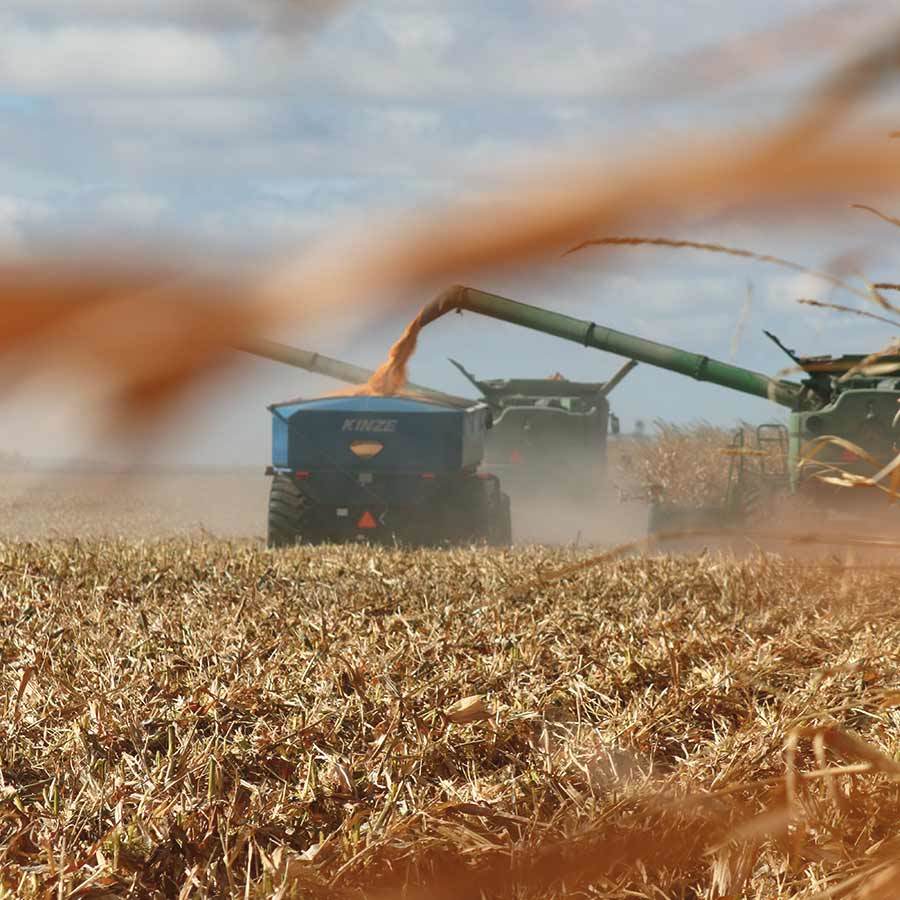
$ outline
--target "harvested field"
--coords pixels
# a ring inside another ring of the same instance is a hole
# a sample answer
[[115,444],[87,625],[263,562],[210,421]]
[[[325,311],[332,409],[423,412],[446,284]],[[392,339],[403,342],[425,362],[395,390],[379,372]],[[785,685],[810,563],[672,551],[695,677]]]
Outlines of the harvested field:
[[897,855],[900,614],[894,574],[808,566],[762,557],[749,560],[638,558],[601,562],[553,579],[551,574],[585,558],[573,550],[410,552],[327,547],[275,553],[229,542],[101,542],[87,541],[0,545],[3,729],[0,745],[0,879],[11,896],[42,896],[719,897],[895,896],[900,867]]

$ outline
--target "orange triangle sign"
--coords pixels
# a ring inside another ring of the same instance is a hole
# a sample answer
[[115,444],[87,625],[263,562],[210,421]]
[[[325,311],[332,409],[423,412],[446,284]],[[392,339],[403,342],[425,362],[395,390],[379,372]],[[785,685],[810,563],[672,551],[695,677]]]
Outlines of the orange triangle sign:
[[375,519],[369,511],[366,511],[362,516],[357,523],[357,527],[361,529],[374,529],[377,527],[377,523]]

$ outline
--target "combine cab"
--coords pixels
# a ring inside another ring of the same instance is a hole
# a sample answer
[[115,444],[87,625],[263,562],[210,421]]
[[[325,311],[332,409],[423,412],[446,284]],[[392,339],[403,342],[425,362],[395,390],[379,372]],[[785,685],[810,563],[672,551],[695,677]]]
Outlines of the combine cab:
[[330,397],[273,405],[273,454],[268,523],[268,544],[271,548],[298,543],[341,542],[364,540],[388,544],[431,545],[483,542],[503,546],[511,541],[510,506],[496,476],[478,472],[491,419],[489,407],[478,402],[452,405],[414,397]]
[[610,412],[608,394],[637,364],[630,360],[609,382],[586,383],[570,381],[558,374],[545,379],[504,379],[478,380],[457,361],[450,361],[475,386],[493,412],[494,425],[487,439],[485,462],[490,469],[499,473],[507,487],[515,494],[526,491],[532,493],[544,489],[548,492],[568,494],[573,500],[592,496],[605,481],[608,433],[618,434],[618,420]]

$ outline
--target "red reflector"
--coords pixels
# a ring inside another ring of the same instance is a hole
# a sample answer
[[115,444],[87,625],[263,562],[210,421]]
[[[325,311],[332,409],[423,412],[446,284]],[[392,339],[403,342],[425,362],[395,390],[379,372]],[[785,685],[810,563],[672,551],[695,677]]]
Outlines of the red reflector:
[[522,463],[522,456],[518,450],[513,450],[510,455],[510,463]]
[[421,473],[420,477],[427,480],[431,480],[435,479],[435,474],[426,472],[427,473]]
[[853,462],[858,461],[859,457],[853,452],[848,450],[844,450],[841,455],[841,461],[846,462]]
[[377,528],[377,522],[370,512],[366,511],[361,517],[357,523],[357,527],[360,529],[365,529],[369,530]]
[[310,478],[310,471],[295,471],[295,478],[300,480],[304,480]]

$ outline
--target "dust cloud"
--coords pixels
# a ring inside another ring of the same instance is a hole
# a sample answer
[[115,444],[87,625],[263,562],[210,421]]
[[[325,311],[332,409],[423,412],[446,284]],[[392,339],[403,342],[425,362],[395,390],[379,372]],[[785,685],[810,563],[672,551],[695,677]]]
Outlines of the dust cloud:
[[264,540],[268,481],[259,467],[228,470],[166,470],[122,473],[103,469],[80,471],[76,469],[0,471],[0,540],[29,540],[91,538],[160,539],[174,537]]
[[644,539],[647,533],[648,507],[643,501],[622,502],[614,491],[597,491],[577,500],[540,492],[531,493],[511,489],[514,543],[606,547]]
[[[86,539],[91,538],[142,540],[176,538],[247,540],[262,543],[265,538],[269,481],[261,467],[226,469],[166,469],[128,472],[100,469],[76,469],[30,470],[25,468],[0,470],[0,540]],[[610,546],[645,536],[648,511],[642,503],[623,503],[613,489],[593,492],[578,500],[551,490],[513,483],[503,487],[511,494],[514,543],[590,546]]]

